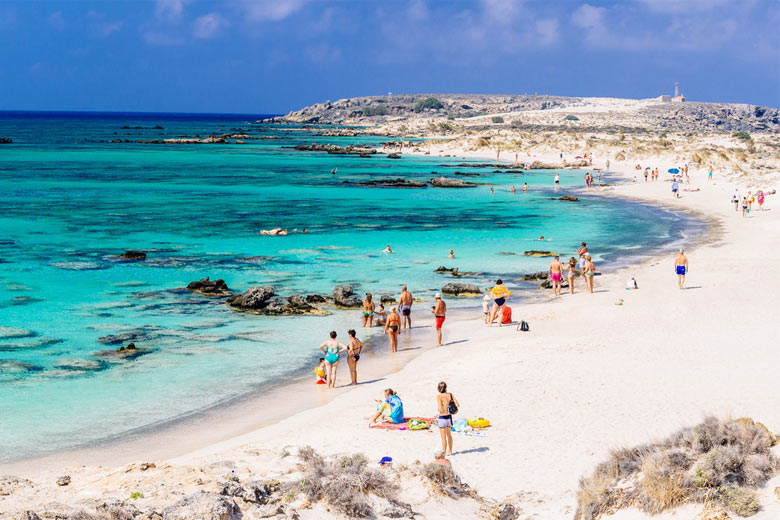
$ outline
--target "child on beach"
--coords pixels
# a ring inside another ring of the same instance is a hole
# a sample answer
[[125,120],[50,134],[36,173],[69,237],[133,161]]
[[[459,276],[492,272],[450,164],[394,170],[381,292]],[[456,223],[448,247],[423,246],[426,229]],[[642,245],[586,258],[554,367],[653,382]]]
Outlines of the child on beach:
[[482,305],[483,314],[484,318],[484,323],[487,324],[489,323],[489,308],[490,296],[486,295],[484,295]]
[[325,371],[326,367],[324,358],[319,358],[319,366],[315,367],[314,372],[316,376],[316,384],[327,384],[327,376]]

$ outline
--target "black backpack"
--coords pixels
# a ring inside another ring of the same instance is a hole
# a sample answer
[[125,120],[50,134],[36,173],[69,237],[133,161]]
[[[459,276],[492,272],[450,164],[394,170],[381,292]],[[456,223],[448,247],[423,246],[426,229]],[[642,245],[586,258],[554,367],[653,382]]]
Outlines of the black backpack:
[[519,324],[518,330],[526,332],[530,330],[529,325],[526,321],[521,321],[520,326]]
[[454,401],[454,399],[451,393],[450,394],[450,400],[448,406],[448,411],[450,415],[455,414],[457,414],[458,410],[458,408]]

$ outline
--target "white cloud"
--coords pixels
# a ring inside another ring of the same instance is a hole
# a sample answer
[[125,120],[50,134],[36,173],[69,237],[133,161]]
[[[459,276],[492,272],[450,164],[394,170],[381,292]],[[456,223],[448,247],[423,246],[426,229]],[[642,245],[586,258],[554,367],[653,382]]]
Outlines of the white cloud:
[[255,0],[253,1],[246,1],[241,4],[244,9],[248,20],[256,22],[263,21],[280,21],[288,17],[303,7],[308,0]]
[[523,0],[480,0],[483,7],[483,13],[485,17],[493,21],[504,25],[512,22],[523,8]]
[[93,34],[102,38],[106,38],[115,32],[121,29],[123,22],[119,21],[109,21],[105,19],[105,14],[94,11],[89,11],[86,16],[90,21],[90,26]]
[[192,29],[193,36],[198,39],[206,39],[213,38],[221,28],[227,26],[228,22],[222,16],[217,13],[209,13],[199,17],[194,21]]
[[536,41],[543,46],[549,46],[558,42],[560,36],[558,19],[554,18],[542,19],[536,21],[534,25],[536,36]]
[[605,26],[605,18],[606,8],[593,6],[585,3],[572,13],[572,23],[592,33],[603,33]]
[[161,20],[176,21],[181,18],[186,0],[155,0],[155,14],[157,18]]
[[429,17],[429,12],[427,4],[425,0],[410,0],[407,9],[407,15],[410,20],[415,21],[420,21],[425,20]]
[[51,13],[47,19],[49,24],[57,31],[62,31],[65,27],[65,22],[61,12],[57,11],[52,13]]

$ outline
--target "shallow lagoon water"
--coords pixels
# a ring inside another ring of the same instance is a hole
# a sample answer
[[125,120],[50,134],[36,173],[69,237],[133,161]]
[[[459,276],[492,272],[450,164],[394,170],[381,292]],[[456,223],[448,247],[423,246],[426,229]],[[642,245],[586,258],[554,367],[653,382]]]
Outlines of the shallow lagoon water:
[[[0,118],[0,135],[14,138],[14,143],[0,147],[0,186],[5,194],[0,225],[0,461],[47,453],[165,422],[220,403],[310,369],[318,356],[317,346],[333,328],[346,338],[346,329],[359,326],[358,312],[338,311],[329,316],[263,317],[233,312],[221,301],[180,290],[189,282],[207,276],[225,279],[231,289],[242,291],[253,285],[272,285],[283,297],[295,293],[330,293],[336,284],[352,283],[358,292],[397,294],[402,283],[426,300],[452,279],[432,272],[440,264],[482,274],[460,280],[487,287],[499,276],[510,282],[516,307],[538,294],[535,285],[516,281],[521,274],[545,269],[549,259],[522,256],[526,249],[552,249],[568,257],[584,239],[603,270],[702,233],[703,224],[660,208],[588,195],[582,188],[582,172],[561,171],[563,192],[553,194],[551,171],[510,174],[460,166],[457,158],[407,157],[392,160],[381,154],[370,159],[296,151],[282,147],[305,143],[381,143],[379,137],[340,138],[316,136],[319,129],[250,125],[251,117],[3,114]],[[451,175],[455,170],[481,173],[464,179],[486,184],[472,189],[394,189],[357,186],[351,183],[394,176],[426,181],[435,172]],[[270,138],[239,144],[170,145],[96,142],[119,138],[131,140],[228,133],[234,130]],[[109,362],[93,353],[126,344],[129,339],[150,352],[133,360]],[[116,256],[129,248],[147,251],[146,262],[121,262]],[[277,227],[302,230],[283,237],[260,237],[259,230]],[[561,193],[576,193],[582,198],[578,204],[554,200]],[[419,303],[418,324],[428,318],[428,303]],[[361,332],[361,337],[382,341],[378,330]],[[476,300],[450,300],[452,306],[474,305]],[[387,243],[396,251],[391,256],[380,253]],[[113,344],[105,337],[130,333]],[[456,259],[447,259],[448,249],[455,249]]]

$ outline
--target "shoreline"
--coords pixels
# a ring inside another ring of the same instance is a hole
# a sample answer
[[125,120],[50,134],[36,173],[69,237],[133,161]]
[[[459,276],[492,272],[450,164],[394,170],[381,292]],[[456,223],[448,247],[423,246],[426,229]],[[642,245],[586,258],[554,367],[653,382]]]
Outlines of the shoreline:
[[[775,353],[772,311],[780,306],[780,280],[762,279],[761,291],[745,293],[744,284],[764,268],[766,252],[780,259],[780,236],[773,202],[759,218],[741,219],[726,200],[733,183],[721,179],[711,185],[694,171],[701,192],[686,192],[681,199],[671,199],[667,183],[631,183],[632,170],[628,161],[613,170],[627,181],[599,195],[631,198],[705,216],[706,232],[699,242],[687,250],[692,266],[686,291],[677,290],[671,268],[672,255],[654,255],[597,278],[595,294],[585,295],[577,284],[576,295],[542,299],[514,310],[513,318],[530,321],[531,333],[480,326],[480,315],[449,321],[445,328],[446,349],[427,349],[381,380],[361,385],[329,401],[243,433],[164,460],[174,480],[193,471],[230,469],[243,476],[282,476],[269,457],[311,444],[323,455],[363,452],[372,460],[390,454],[401,464],[430,459],[439,442],[436,432],[388,432],[365,429],[364,419],[383,388],[390,386],[401,395],[408,415],[430,415],[436,381],[446,380],[461,403],[462,417],[487,417],[493,425],[484,437],[457,436],[453,464],[457,473],[483,496],[496,501],[518,495],[525,513],[548,519],[572,516],[578,478],[590,472],[611,449],[641,444],[697,422],[706,414],[754,417],[776,432],[780,425],[780,412],[776,400],[776,370],[768,361]],[[113,494],[112,483],[97,484],[109,475],[132,470],[85,467],[82,461],[69,474]],[[771,489],[780,484],[777,476],[760,493],[765,510],[754,518],[773,518],[780,508],[771,504]],[[36,482],[51,481],[62,466],[33,471]],[[628,271],[637,276],[639,291],[625,291],[621,276]],[[618,512],[620,519],[648,518],[634,509]],[[694,518],[697,506],[684,506],[682,511]],[[53,487],[47,498],[70,494]],[[422,318],[423,328],[432,335],[431,325]],[[654,518],[678,518],[671,512]]]
[[[129,463],[141,456],[153,459],[167,459],[176,458],[275,424],[296,415],[327,404],[352,388],[343,384],[349,377],[348,366],[340,364],[339,385],[336,392],[311,392],[311,378],[305,367],[295,371],[286,381],[270,383],[202,409],[81,445],[11,460],[0,463],[0,473],[30,475],[53,468],[80,464],[114,466]],[[358,386],[380,381],[403,370],[409,363],[426,352],[413,352],[421,347],[413,347],[399,350],[400,357],[389,356],[387,339],[383,334],[367,341],[373,343],[374,352],[362,358],[360,376],[368,374],[368,381],[359,382]],[[694,248],[716,240],[712,226],[716,221],[701,212],[676,208],[639,197],[628,197],[614,193],[605,187],[586,191],[584,187],[572,187],[571,193],[633,201],[642,204],[692,216],[701,232],[694,239]],[[638,268],[675,249],[674,243],[690,238],[670,238],[668,242],[657,246],[648,254],[630,254],[627,260],[607,262],[609,271],[598,278],[612,277],[627,270]],[[450,309],[449,323],[469,320],[481,313],[478,298],[463,298],[474,304]],[[551,291],[537,288],[534,292],[515,302],[516,306],[549,303]],[[399,340],[408,343],[417,341],[416,336],[424,334],[418,330],[431,327],[416,325],[417,333],[403,337],[399,334]],[[265,415],[262,419],[247,419],[246,415]],[[617,185],[626,184],[627,180],[620,178]]]

